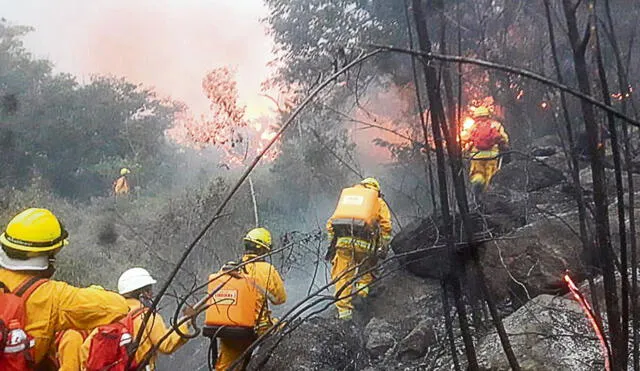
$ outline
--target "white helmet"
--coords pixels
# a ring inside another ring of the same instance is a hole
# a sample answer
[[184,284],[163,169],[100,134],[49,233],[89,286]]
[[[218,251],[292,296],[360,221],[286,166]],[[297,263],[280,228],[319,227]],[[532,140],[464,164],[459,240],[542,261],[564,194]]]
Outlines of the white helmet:
[[156,283],[157,281],[153,279],[149,272],[145,269],[137,267],[126,270],[119,278],[118,281],[118,292],[122,295],[135,291],[142,288]]

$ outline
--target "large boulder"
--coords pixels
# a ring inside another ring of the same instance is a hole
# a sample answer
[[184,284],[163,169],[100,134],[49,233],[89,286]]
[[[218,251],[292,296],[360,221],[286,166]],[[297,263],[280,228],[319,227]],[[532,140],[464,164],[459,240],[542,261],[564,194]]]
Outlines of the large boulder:
[[[513,351],[520,365],[523,370],[595,370],[604,368],[604,360],[596,337],[580,305],[573,300],[549,295],[540,295],[503,320],[504,327],[509,337]],[[477,349],[478,356],[482,369],[495,371],[510,370],[509,365],[497,334],[492,332],[480,340]]]
[[530,192],[539,190],[559,184],[566,180],[562,170],[558,166],[562,163],[558,163],[560,155],[556,154],[549,159],[543,159],[537,158],[518,160],[502,166],[501,170],[493,177],[492,182],[493,185],[519,191]]
[[549,215],[547,219],[542,219],[518,229],[502,238],[485,244],[485,249],[481,257],[481,263],[487,276],[490,289],[499,298],[511,297],[518,300],[514,303],[517,307],[529,299],[542,293],[555,294],[567,291],[562,279],[564,271],[569,270],[581,279],[585,273],[580,238],[575,231],[579,231],[576,212],[553,216]]
[[379,358],[395,345],[396,341],[394,337],[395,328],[383,319],[372,318],[364,329],[365,346],[370,355],[375,359]]
[[429,320],[422,320],[406,337],[399,342],[398,347],[398,359],[402,361],[407,361],[416,360],[424,356],[427,352],[429,347],[435,344],[437,340],[436,332]]
[[[452,242],[455,248],[453,252],[447,246],[447,240],[444,235],[444,223],[441,216],[434,215],[425,219],[416,221],[408,225],[395,235],[391,243],[392,248],[402,264],[406,265],[409,271],[421,277],[427,278],[442,279],[449,275],[460,262],[464,260],[468,246],[464,242],[466,238],[465,230],[458,215],[454,219],[454,229],[458,232]],[[489,239],[491,235],[491,221],[485,218],[480,213],[473,213],[471,217],[474,230],[474,238],[479,241]]]

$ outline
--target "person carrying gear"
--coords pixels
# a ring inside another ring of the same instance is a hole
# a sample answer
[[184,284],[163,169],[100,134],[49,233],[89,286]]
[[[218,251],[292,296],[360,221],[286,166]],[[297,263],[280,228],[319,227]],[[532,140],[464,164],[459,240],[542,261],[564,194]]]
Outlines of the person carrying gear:
[[130,189],[129,183],[127,178],[127,174],[130,174],[130,170],[127,168],[122,168],[120,171],[120,177],[115,180],[113,187],[115,196],[122,195],[126,195],[129,193]]
[[[56,333],[55,338],[49,353],[49,357],[50,364],[49,368],[42,369],[54,369],[60,371],[72,371],[81,370],[82,366],[81,353],[81,347],[84,341],[89,336],[89,331],[83,330],[68,329]],[[90,285],[89,289],[95,289],[104,291],[104,287],[97,285]]]
[[500,122],[492,119],[489,109],[485,107],[477,107],[473,113],[473,124],[468,132],[468,137],[462,136],[464,146],[464,150],[471,153],[469,177],[472,189],[475,194],[485,191],[495,173],[499,170],[502,162],[508,163],[510,160],[508,153],[503,153],[509,150],[509,138]]
[[[45,359],[57,332],[71,329],[88,330],[114,321],[126,315],[128,310],[125,300],[119,294],[87,288],[76,288],[64,282],[49,279],[54,273],[55,256],[67,243],[68,233],[53,213],[46,209],[30,208],[20,213],[9,222],[0,238],[0,334],[11,333],[20,334],[21,339],[30,338],[34,342],[23,342],[25,350],[17,350],[11,346],[14,338],[0,336],[0,369],[22,370],[27,368],[16,367],[17,355],[27,359],[29,366],[37,369]],[[22,301],[12,312],[9,303],[16,304],[16,297]]]
[[[118,291],[126,300],[129,310],[129,318],[131,339],[137,339],[145,314],[149,309],[153,300],[153,294],[152,285],[157,282],[146,269],[137,267],[126,270],[118,279]],[[135,353],[131,366],[140,367],[154,347],[163,354],[172,354],[188,341],[176,332],[171,332],[161,343],[160,340],[172,330],[167,327],[161,315],[154,312],[145,326],[143,335]],[[100,329],[95,329],[84,342],[81,349],[82,364],[87,367],[92,357],[99,356],[100,349],[92,345],[92,340],[97,338]],[[144,369],[150,371],[155,370],[156,354],[152,354],[149,359]],[[183,334],[187,334],[191,322],[187,321],[178,328]],[[195,313],[193,308],[186,306],[183,312],[185,316],[192,317]]]
[[60,371],[74,371],[81,370],[81,347],[85,339],[88,335],[88,331],[68,329],[57,333],[50,352],[50,356],[51,368]]
[[[219,371],[229,369],[257,338],[265,333],[278,322],[271,314],[268,302],[277,305],[283,304],[287,297],[283,281],[276,268],[265,260],[265,255],[271,252],[272,244],[271,234],[266,228],[256,228],[249,231],[244,238],[245,251],[240,263],[229,262],[219,272],[210,277],[209,290],[213,295],[208,304],[203,334],[212,338],[212,345],[216,346],[213,337],[217,337],[219,342],[219,353],[214,367]],[[250,354],[247,354],[240,367],[243,371],[250,361]]]
[[367,297],[369,293],[369,285],[374,281],[375,275],[373,268],[377,263],[378,258],[385,258],[388,251],[391,238],[392,226],[389,207],[381,196],[379,182],[374,178],[367,178],[352,187],[343,189],[335,211],[326,226],[330,243],[329,249],[325,259],[332,262],[331,278],[335,283],[335,295],[337,300],[335,304],[338,310],[338,318],[346,320],[351,319],[353,307],[351,295],[354,282],[357,295]]

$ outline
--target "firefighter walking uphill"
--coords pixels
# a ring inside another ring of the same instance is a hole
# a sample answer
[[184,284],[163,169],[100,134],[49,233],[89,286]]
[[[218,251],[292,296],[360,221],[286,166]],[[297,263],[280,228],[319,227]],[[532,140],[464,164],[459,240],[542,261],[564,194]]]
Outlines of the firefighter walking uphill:
[[[209,277],[208,293],[212,296],[208,303],[203,334],[211,338],[211,354],[216,357],[215,370],[230,370],[232,365],[237,364],[234,370],[244,370],[248,366],[251,353],[246,354],[242,360],[238,360],[259,336],[263,335],[273,326],[277,324],[277,319],[273,318],[269,309],[269,302],[275,305],[283,304],[287,297],[283,281],[275,267],[265,260],[271,251],[272,245],[271,233],[266,228],[254,228],[247,233],[243,240],[245,251],[240,262],[229,262],[223,266],[219,272]],[[219,339],[219,355],[217,347]]]
[[369,287],[375,278],[374,268],[378,259],[386,257],[390,245],[392,227],[389,208],[381,196],[379,182],[374,178],[366,178],[359,183],[351,187],[343,189],[335,211],[328,221],[326,226],[330,243],[326,258],[332,263],[331,277],[335,284],[335,295],[338,318],[349,321],[352,317],[353,306],[352,299],[353,286],[355,286],[356,294],[364,298],[369,295]]
[[471,157],[470,163],[469,178],[473,193],[477,195],[485,191],[493,177],[501,167],[502,162],[508,163],[510,158],[507,152],[509,149],[509,138],[504,129],[503,125],[499,122],[493,119],[490,110],[485,107],[477,107],[473,112],[473,125],[467,130],[463,131],[461,137],[464,149]]

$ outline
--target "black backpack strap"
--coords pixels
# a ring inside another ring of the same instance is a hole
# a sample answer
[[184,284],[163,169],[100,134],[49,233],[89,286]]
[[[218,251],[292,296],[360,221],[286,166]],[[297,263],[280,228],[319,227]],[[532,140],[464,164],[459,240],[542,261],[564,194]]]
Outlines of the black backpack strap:
[[28,279],[21,284],[16,290],[14,294],[19,297],[21,297],[35,284],[40,280],[47,281],[38,276],[33,276]]

